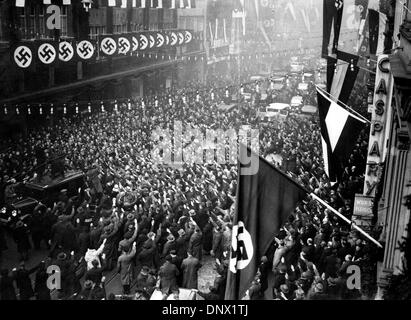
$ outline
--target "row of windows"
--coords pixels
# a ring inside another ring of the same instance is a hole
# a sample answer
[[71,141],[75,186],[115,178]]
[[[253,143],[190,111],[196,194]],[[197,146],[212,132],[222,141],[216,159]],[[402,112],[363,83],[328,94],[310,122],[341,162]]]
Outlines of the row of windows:
[[[44,7],[35,7],[33,6],[29,8],[21,8],[19,19],[19,32],[22,39],[27,39],[46,38],[50,36],[50,31],[46,27],[46,18],[45,11]],[[67,20],[67,10],[66,6],[61,7],[61,12],[60,17],[61,21],[60,36],[67,36],[68,23]]]
[[[89,34],[91,39],[96,39],[98,35],[105,34],[106,34],[106,27],[104,26],[91,26],[90,28],[90,32]],[[113,28],[113,33],[116,34],[126,33],[128,32],[127,25],[125,24],[123,25],[114,25]],[[141,24],[132,24],[131,27],[131,31],[134,32],[138,32],[143,30],[143,25]],[[152,30],[159,30],[158,25],[159,24],[150,24],[149,29]],[[171,29],[173,25],[171,23],[169,24],[164,24],[164,29]]]

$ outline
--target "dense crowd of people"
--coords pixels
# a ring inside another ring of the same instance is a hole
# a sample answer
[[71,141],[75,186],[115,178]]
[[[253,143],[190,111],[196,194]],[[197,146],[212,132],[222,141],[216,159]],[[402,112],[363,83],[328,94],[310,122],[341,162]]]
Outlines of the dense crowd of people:
[[[200,163],[185,163],[180,167],[156,162],[151,151],[161,140],[152,139],[152,132],[157,129],[172,129],[175,121],[181,121],[185,127],[191,126],[204,131],[208,129],[237,130],[243,125],[259,128],[260,154],[265,157],[274,154],[281,156],[283,163],[274,163],[345,216],[351,219],[354,195],[362,189],[367,146],[367,134],[364,130],[347,163],[342,180],[334,186],[329,183],[322,164],[319,122],[315,117],[309,118],[290,113],[280,127],[261,123],[256,115],[259,96],[254,83],[246,84],[250,72],[234,80],[228,76],[210,74],[207,87],[192,81],[163,94],[146,98],[145,102],[119,103],[117,109],[107,106],[105,111],[65,116],[51,125],[37,128],[11,142],[10,147],[0,155],[2,204],[6,207],[1,216],[0,253],[7,248],[6,233],[11,234],[21,258],[19,267],[12,270],[2,268],[0,282],[0,300],[16,299],[16,286],[19,299],[51,299],[50,290],[47,286],[47,267],[51,265],[60,267],[61,287],[58,291],[58,299],[100,300],[105,299],[148,299],[158,289],[164,297],[178,294],[179,288],[192,289],[205,299],[218,300],[224,298],[236,188],[237,167],[235,163],[220,164],[215,161]],[[281,300],[300,299],[351,299],[372,294],[372,279],[359,290],[348,290],[346,284],[348,265],[358,264],[364,269],[375,269],[375,248],[330,212],[307,198],[290,216],[288,222],[276,236],[270,249],[262,259],[258,273],[247,294],[248,299],[262,299],[268,296]],[[53,177],[80,170],[86,175],[86,184],[77,189],[72,186],[60,192],[53,204],[38,203],[32,213],[24,216],[18,212],[7,215],[11,203],[16,200],[19,181],[41,182],[45,176]],[[218,275],[208,290],[198,291],[198,272],[208,255],[213,258]],[[237,107],[229,110],[218,108],[221,101],[227,99],[227,90],[237,95],[240,82],[253,94],[254,99],[237,101]],[[46,245],[50,255],[36,267],[27,270],[25,264],[30,258],[33,243],[36,250]],[[114,270],[119,273],[123,292],[121,296],[106,291],[106,275]],[[284,89],[289,97],[297,94],[296,82],[288,82]],[[304,98],[311,102],[316,95],[312,86]],[[365,109],[363,101],[356,101],[354,109]],[[60,159],[57,166],[45,160],[51,158]],[[190,144],[192,137],[184,137],[184,143]],[[270,98],[275,96],[266,84]]]

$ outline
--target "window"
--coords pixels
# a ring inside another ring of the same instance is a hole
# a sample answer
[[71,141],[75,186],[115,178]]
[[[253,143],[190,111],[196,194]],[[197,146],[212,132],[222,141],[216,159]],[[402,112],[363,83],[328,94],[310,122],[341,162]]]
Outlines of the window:
[[60,36],[65,37],[66,37],[68,32],[67,19],[67,6],[62,6],[61,9],[61,15],[60,13],[61,23]]
[[36,27],[35,14],[35,10],[34,6],[30,6],[29,12],[30,12],[29,18],[28,21],[28,25],[26,38],[31,39],[35,38],[36,34]]
[[27,37],[26,32],[27,34],[26,17],[26,12],[25,8],[21,8],[20,14],[19,17],[19,21],[21,37],[22,39],[26,39]]
[[39,9],[39,25],[38,32],[41,38],[42,38],[46,37],[45,24],[45,11],[44,6],[41,6]]

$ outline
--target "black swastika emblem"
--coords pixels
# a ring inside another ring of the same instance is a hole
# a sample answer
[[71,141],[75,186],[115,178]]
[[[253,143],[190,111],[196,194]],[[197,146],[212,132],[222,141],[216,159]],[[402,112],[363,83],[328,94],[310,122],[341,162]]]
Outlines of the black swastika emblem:
[[[237,250],[232,250],[232,258],[236,258],[238,260],[236,261],[248,260],[248,256],[245,244],[244,243],[242,240],[238,240],[237,245]],[[242,234],[244,232],[244,228],[240,226],[238,229],[238,235]]]
[[111,55],[115,53],[116,49],[116,42],[111,38],[104,38],[101,43],[101,48],[104,54],[105,53],[107,55]]
[[150,35],[150,48],[154,47],[156,42],[154,36],[152,35]]
[[162,34],[158,33],[157,34],[157,39],[156,46],[158,47],[162,47],[164,43],[164,38]]
[[94,50],[93,45],[88,41],[86,40],[82,40],[77,46],[77,53],[81,59],[89,59],[93,56],[94,52]]
[[171,35],[171,44],[172,46],[176,45],[176,44],[178,40],[177,35],[173,32]]
[[65,62],[67,62],[71,60],[73,58],[74,52],[72,45],[68,42],[64,42],[66,41],[59,43],[59,59]]
[[136,37],[133,36],[132,39],[132,51],[137,51],[139,47],[139,43]]
[[190,43],[192,40],[192,36],[191,32],[187,31],[185,33],[185,43]]
[[184,34],[182,33],[178,33],[179,46],[180,45],[182,45],[183,44],[185,39],[184,38]]
[[45,64],[49,64],[53,62],[54,62],[55,59],[57,54],[56,55],[56,50],[52,45],[48,43],[43,43],[45,44],[40,45],[38,51],[38,56],[41,62]]
[[29,67],[32,61],[32,54],[31,49],[25,46],[20,46],[16,48],[14,52],[14,58],[15,62],[18,66],[22,68],[26,68]]
[[143,50],[147,48],[148,44],[148,40],[146,36],[145,35],[141,35],[140,38],[140,48]]
[[121,54],[125,54],[129,52],[130,48],[130,42],[125,38],[119,38],[118,47],[119,45],[119,53]]

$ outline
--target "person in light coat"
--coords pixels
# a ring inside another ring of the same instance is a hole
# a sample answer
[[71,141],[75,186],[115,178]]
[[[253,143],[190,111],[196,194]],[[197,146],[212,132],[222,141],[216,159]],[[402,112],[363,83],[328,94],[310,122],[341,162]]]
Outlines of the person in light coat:
[[101,268],[101,264],[99,256],[101,255],[104,249],[105,243],[106,243],[106,239],[104,239],[101,245],[97,250],[95,249],[88,249],[86,253],[84,258],[87,264],[87,270],[89,270],[93,268],[93,261],[96,260],[98,261],[98,268]]

